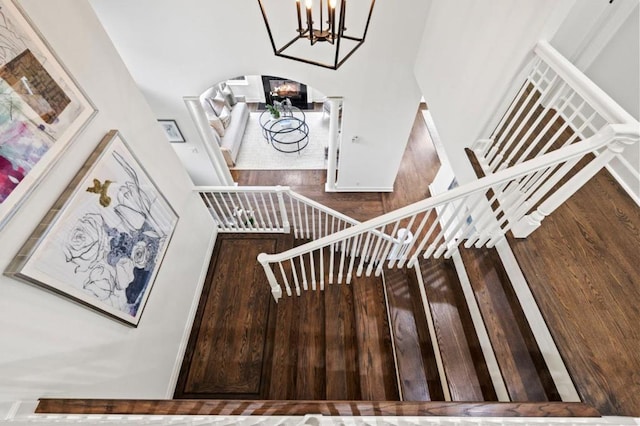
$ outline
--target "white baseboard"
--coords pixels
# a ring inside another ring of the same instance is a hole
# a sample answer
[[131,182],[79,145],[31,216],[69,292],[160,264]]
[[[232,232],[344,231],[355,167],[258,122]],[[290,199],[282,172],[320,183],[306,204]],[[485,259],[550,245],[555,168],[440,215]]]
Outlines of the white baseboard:
[[611,164],[607,164],[606,168],[612,176],[620,185],[635,203],[640,207],[640,195],[633,190],[628,184],[617,172],[612,166]]
[[507,241],[504,237],[495,246],[503,264],[527,320],[556,387],[563,402],[581,402],[580,398],[551,334],[525,278]]
[[393,187],[344,187],[336,185],[336,187],[332,192],[393,192]]
[[218,233],[215,227],[206,251],[202,268],[198,279],[198,283],[187,319],[174,365],[166,394],[166,399],[173,399],[173,397],[184,358],[196,313],[198,308],[201,295],[209,267],[209,262],[205,259],[210,259],[216,242]]
[[488,371],[499,402],[507,402],[511,401],[494,351],[478,305],[467,273],[459,251],[456,249],[452,256],[453,261],[464,295],[476,334],[478,338]]

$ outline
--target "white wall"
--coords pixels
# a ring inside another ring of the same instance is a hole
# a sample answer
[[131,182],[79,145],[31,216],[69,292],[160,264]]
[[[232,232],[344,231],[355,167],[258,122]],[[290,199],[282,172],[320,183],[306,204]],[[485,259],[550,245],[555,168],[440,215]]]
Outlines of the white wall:
[[[405,0],[401,8],[393,1],[377,2],[366,43],[338,70],[333,71],[274,56],[257,2],[253,0],[136,0],[91,0],[92,5],[157,117],[177,119],[188,141],[184,149],[192,146],[204,153],[196,131],[182,102],[182,96],[197,96],[213,84],[237,75],[277,75],[305,83],[329,96],[344,96],[344,103],[342,136],[344,142],[341,148],[338,185],[340,189],[387,190],[392,188],[421,96],[413,74],[413,65],[429,2],[422,0]],[[350,142],[356,134],[361,141],[357,145]]]
[[[639,8],[637,0],[636,7],[611,39],[586,70],[585,74],[597,84],[619,104],[637,120],[640,120],[640,41]],[[630,169],[618,160],[613,160],[610,165],[610,169],[627,189],[631,191],[637,202],[640,203],[640,143],[635,143],[634,145],[628,146],[622,156],[632,168]]]
[[171,390],[174,369],[180,357],[180,345],[184,337],[188,316],[198,289],[199,278],[214,229],[210,218],[198,200],[190,191],[191,183],[159,127],[154,116],[87,2],[75,0],[25,0],[20,2],[76,80],[100,111],[29,198],[18,213],[0,233],[0,269],[4,270],[14,255],[107,131],[114,128],[119,130],[179,215],[180,219],[138,327],[132,328],[34,286],[0,275],[0,400],[34,399],[44,397],[165,398]]
[[[574,0],[477,0],[455,1],[433,0],[431,5],[415,67],[415,74],[450,159],[464,158],[463,149],[483,136],[482,131],[494,114],[513,78],[538,40],[546,38],[555,32],[562,17]],[[469,181],[474,174],[466,161],[452,161],[451,166],[461,182]]]
[[[640,120],[640,34],[639,21],[640,13],[638,0],[617,0],[612,3],[595,0],[581,0],[572,7],[562,26],[550,43],[591,79],[631,115]],[[622,156],[631,169],[617,159],[613,160],[608,168],[616,178],[640,205],[640,147],[638,143],[626,148]]]
[[265,98],[263,85],[261,75],[249,75],[244,77],[246,77],[247,85],[234,85],[230,87],[235,95],[245,96],[247,102],[265,102]]

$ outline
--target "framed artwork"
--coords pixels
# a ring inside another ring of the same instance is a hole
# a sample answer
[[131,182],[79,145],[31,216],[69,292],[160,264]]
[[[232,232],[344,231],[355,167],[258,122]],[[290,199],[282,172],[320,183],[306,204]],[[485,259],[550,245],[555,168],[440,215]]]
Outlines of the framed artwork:
[[159,119],[158,121],[161,125],[168,140],[173,143],[178,142],[186,142],[178,126],[176,121],[171,119]]
[[0,0],[0,229],[4,226],[55,161],[68,147],[74,138],[96,112],[92,105],[19,8],[11,0]]
[[8,268],[6,274],[43,287],[132,325],[137,326],[178,219],[176,214],[115,129],[106,135],[56,203],[21,249]]

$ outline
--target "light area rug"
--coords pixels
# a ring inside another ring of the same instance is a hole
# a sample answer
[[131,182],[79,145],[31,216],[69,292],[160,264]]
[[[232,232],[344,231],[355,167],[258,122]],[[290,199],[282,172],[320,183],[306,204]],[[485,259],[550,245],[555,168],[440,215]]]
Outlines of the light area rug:
[[326,114],[324,118],[322,112],[305,112],[305,119],[309,127],[309,144],[298,153],[284,153],[276,150],[263,136],[259,121],[260,113],[251,113],[244,134],[234,169],[243,170],[291,170],[314,169],[325,169],[324,147],[328,145],[329,135],[329,118]]

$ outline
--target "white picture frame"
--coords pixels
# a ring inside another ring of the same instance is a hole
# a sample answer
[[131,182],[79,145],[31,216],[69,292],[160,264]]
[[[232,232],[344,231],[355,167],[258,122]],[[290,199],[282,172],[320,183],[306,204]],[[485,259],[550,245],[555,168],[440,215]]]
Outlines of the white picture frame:
[[52,166],[69,147],[79,133],[96,113],[96,109],[18,5],[11,0],[0,0],[0,230],[4,227]]
[[178,216],[117,131],[113,130],[107,134],[55,204],[20,250],[4,274],[45,288],[132,326],[137,326],[159,270],[165,253],[178,221]]

